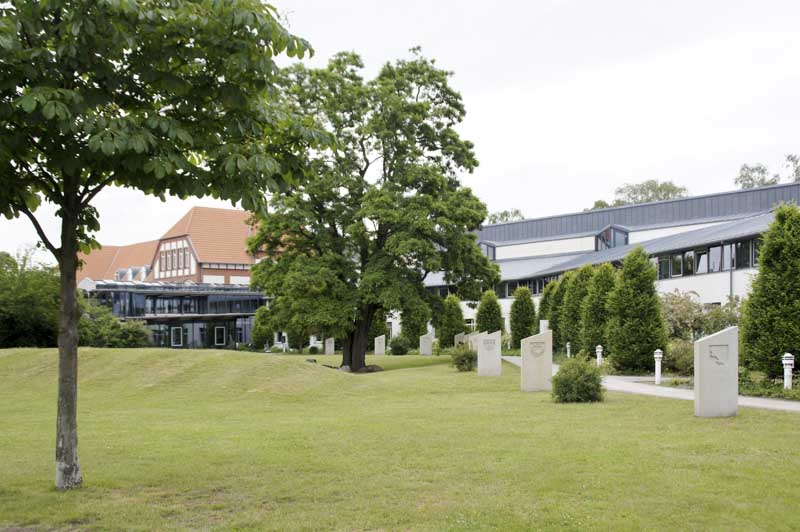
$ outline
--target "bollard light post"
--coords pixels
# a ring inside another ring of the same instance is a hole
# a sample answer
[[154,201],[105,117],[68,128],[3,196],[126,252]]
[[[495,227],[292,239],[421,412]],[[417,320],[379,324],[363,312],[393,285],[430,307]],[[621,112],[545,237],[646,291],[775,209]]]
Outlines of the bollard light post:
[[568,342],[566,344],[566,354],[567,358],[571,358],[571,344],[572,343]]
[[794,366],[794,356],[790,353],[785,353],[782,357],[782,362],[784,370],[784,389],[792,389],[792,373]]
[[654,351],[655,367],[655,384],[660,386],[661,382],[661,374],[662,366],[663,352],[660,348]]
[[596,351],[597,367],[601,367],[602,363],[603,353],[603,346],[601,345],[597,345],[596,347]]

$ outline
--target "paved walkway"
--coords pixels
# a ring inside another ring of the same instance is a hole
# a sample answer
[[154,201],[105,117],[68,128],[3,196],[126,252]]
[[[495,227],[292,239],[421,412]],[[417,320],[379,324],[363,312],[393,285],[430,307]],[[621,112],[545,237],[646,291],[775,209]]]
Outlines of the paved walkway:
[[[694,391],[689,389],[660,386],[646,382],[649,377],[631,376],[615,376],[609,375],[603,377],[603,385],[607,390],[619,392],[653,396],[673,399],[694,400]],[[739,406],[800,413],[800,401],[791,401],[776,399],[757,397],[739,396],[738,402]],[[502,356],[503,360],[517,367],[521,367],[521,356]],[[558,366],[553,364],[553,375],[558,371]]]

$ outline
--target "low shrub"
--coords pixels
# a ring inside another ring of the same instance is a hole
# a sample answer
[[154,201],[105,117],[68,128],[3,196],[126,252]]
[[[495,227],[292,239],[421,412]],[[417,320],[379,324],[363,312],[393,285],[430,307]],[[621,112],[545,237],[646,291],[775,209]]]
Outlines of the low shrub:
[[392,355],[399,356],[405,355],[408,353],[410,346],[408,341],[405,337],[401,336],[396,336],[390,340],[390,351]]
[[754,377],[750,370],[744,367],[739,367],[739,394],[746,396],[764,397],[800,401],[800,388],[784,389],[782,378],[773,380],[763,376],[759,379]]
[[603,397],[601,383],[602,378],[600,370],[596,367],[596,363],[578,358],[573,358],[561,364],[559,371],[552,379],[552,395],[555,401],[561,403],[592,402],[602,401]]
[[477,366],[477,352],[470,350],[468,346],[461,345],[448,350],[450,351],[451,363],[458,371],[466,372],[475,370]]
[[281,353],[283,352],[283,348],[281,346],[277,345],[273,345],[270,349],[270,352],[273,353]]
[[662,362],[665,371],[683,376],[689,376],[693,375],[694,350],[694,346],[692,341],[681,339],[672,339],[669,343]]
[[312,355],[315,355],[319,353],[319,348],[316,346],[310,346],[308,350],[308,353]]

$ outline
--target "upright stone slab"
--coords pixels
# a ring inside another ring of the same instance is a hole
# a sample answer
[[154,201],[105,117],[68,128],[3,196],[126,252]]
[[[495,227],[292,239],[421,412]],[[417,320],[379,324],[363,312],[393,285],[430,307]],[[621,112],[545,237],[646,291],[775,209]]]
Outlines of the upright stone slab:
[[421,335],[420,338],[419,347],[420,355],[427,356],[431,356],[433,348],[433,341],[434,339],[432,334]]
[[548,330],[542,333],[525,338],[521,340],[521,392],[549,391],[552,389],[551,379],[552,375],[552,331]]
[[488,334],[485,332],[477,332],[473,333],[467,337],[470,350],[478,352],[480,340]]
[[540,320],[540,332],[544,332],[549,330],[549,320]]
[[375,338],[374,345],[374,355],[385,355],[386,339],[385,335],[382,335]]
[[333,355],[335,352],[335,339],[333,338],[326,338],[324,344],[324,351],[325,355]]
[[738,327],[733,326],[709,336],[702,338],[694,343],[694,396],[695,416],[702,417],[727,417],[736,415],[738,406]]
[[463,333],[459,333],[455,335],[454,336],[454,346],[458,346],[464,344],[466,341],[466,335]]
[[478,358],[478,376],[500,376],[502,372],[501,347],[501,332],[497,331],[489,334],[484,333],[479,336],[478,348],[477,352]]

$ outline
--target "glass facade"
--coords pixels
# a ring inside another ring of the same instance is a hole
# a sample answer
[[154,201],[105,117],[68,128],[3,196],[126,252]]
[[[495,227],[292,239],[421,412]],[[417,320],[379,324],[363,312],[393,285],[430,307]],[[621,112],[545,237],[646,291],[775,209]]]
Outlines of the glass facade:
[[658,257],[658,279],[662,280],[677,277],[719,272],[756,267],[758,263],[758,252],[761,238],[744,240],[732,243],[687,251]]

